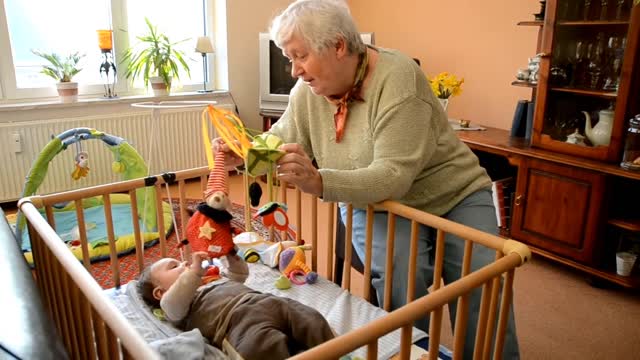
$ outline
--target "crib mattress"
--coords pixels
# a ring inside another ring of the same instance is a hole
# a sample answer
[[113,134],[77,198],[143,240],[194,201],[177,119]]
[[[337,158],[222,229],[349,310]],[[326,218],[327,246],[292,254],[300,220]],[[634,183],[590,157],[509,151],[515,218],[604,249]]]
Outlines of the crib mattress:
[[[332,282],[320,277],[314,285],[293,285],[291,289],[281,290],[275,288],[274,283],[280,275],[278,271],[261,264],[249,264],[250,274],[245,284],[258,291],[296,300],[317,310],[325,317],[334,331],[339,335],[360,327],[377,318],[384,316],[388,312],[372,305],[360,297],[352,295]],[[126,286],[118,290],[107,290],[109,296],[124,315],[148,342],[164,339],[177,335],[180,331],[168,323],[157,319],[137,293],[134,286]],[[388,359],[399,352],[400,336],[400,331],[395,331],[379,339],[378,346],[380,359]],[[412,339],[414,343],[427,337],[426,333],[414,327],[412,335]],[[365,349],[361,348],[354,352],[353,355],[362,357],[366,354]]]

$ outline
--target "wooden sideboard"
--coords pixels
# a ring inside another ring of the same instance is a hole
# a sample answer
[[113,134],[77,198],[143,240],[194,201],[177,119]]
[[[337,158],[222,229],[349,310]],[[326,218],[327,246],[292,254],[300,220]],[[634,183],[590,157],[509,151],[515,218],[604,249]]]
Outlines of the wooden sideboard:
[[637,209],[640,199],[640,173],[627,171],[613,164],[578,158],[532,147],[522,138],[511,138],[509,131],[487,127],[487,131],[457,131],[459,138],[473,150],[494,180],[509,176],[515,178],[515,191],[511,208],[511,221],[504,235],[529,244],[534,253],[583,271],[597,278],[614,282],[627,287],[640,288],[640,276],[637,271],[629,277],[618,276],[615,271],[615,253],[628,243],[626,239],[640,236],[640,213]]

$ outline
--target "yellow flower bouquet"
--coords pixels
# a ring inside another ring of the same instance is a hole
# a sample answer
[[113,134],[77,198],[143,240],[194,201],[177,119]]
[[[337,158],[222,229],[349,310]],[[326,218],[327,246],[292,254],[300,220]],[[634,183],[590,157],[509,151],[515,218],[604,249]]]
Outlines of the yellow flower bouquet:
[[447,99],[452,96],[458,96],[462,91],[461,87],[464,81],[463,77],[459,79],[456,76],[447,72],[443,72],[430,79],[431,88],[436,96],[441,99]]

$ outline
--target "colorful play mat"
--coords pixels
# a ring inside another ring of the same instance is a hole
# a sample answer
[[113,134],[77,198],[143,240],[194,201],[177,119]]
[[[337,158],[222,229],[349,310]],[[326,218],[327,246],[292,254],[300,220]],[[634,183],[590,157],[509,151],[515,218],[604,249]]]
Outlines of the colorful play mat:
[[[83,211],[90,258],[91,262],[109,259],[109,248],[103,198],[99,196],[83,200]],[[111,207],[115,238],[115,244],[118,255],[123,255],[135,251],[135,241],[133,219],[131,212],[130,198],[128,194],[111,194]],[[79,244],[79,233],[75,205],[73,201],[65,206],[54,209],[54,216],[57,233],[77,258],[82,260],[82,250]],[[146,247],[154,245],[159,238],[159,234],[156,227],[149,229],[142,219],[137,219],[141,233],[141,237]],[[30,238],[27,231],[23,231],[21,241],[23,253],[29,264],[33,263]],[[167,236],[172,230],[171,206],[163,201],[163,225]]]

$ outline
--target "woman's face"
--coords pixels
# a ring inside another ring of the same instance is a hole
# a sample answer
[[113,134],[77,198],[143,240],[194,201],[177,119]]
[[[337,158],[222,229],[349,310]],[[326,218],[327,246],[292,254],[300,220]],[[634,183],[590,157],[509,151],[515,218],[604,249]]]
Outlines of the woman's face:
[[339,47],[331,47],[318,54],[307,45],[302,37],[294,34],[290,40],[284,44],[283,49],[284,54],[290,61],[292,65],[291,75],[295,78],[300,78],[304,83],[308,85],[314,94],[324,96],[341,95],[348,90],[348,84],[346,89],[342,89],[345,87],[342,83],[340,64],[340,60],[343,56],[342,51]]
[[164,290],[168,290],[171,286],[176,281],[180,274],[186,270],[186,262],[179,262],[178,260],[169,258],[163,258],[152,265],[151,272],[151,278],[154,284]]

